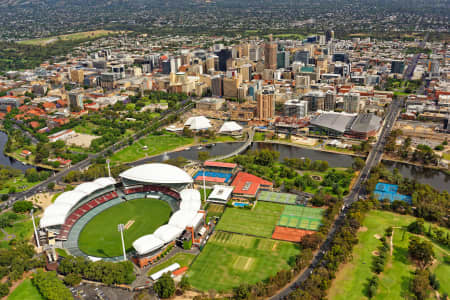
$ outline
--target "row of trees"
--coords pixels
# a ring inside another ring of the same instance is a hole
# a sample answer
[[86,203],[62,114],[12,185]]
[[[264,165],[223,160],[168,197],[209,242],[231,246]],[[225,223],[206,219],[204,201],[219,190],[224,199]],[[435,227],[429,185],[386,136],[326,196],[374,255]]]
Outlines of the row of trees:
[[45,299],[50,300],[68,300],[73,299],[72,293],[70,291],[57,276],[56,272],[52,271],[53,272],[45,272],[41,270],[37,270],[37,272],[33,275],[32,279],[32,283],[36,286],[40,293]]
[[372,261],[372,271],[375,273],[373,277],[369,278],[367,288],[367,296],[372,299],[376,294],[378,286],[379,280],[378,275],[383,272],[388,258],[388,253],[390,248],[387,239],[392,237],[393,229],[392,227],[388,227],[385,232],[384,236],[380,238],[381,245],[378,248],[378,250]]
[[[108,172],[106,164],[102,163],[96,163],[91,165],[90,165],[88,169],[84,171],[76,171],[78,170],[71,171],[63,178],[64,182],[68,183],[84,181],[90,181],[100,177],[108,176]],[[125,165],[116,165],[111,167],[111,176],[116,177],[127,168]]]
[[317,161],[312,161],[308,158],[301,159],[297,158],[284,158],[284,164],[292,168],[300,170],[314,170],[322,172],[324,172],[328,169],[329,165],[327,161],[315,160]]
[[346,263],[351,257],[353,247],[358,243],[357,232],[364,218],[366,212],[374,206],[370,201],[358,201],[352,205],[337,231],[330,246],[330,250],[323,256],[313,272],[289,297],[289,299],[322,299],[326,297],[326,292],[330,285],[341,263]]
[[57,271],[64,275],[69,275],[76,280],[80,277],[87,279],[87,280],[98,281],[108,285],[117,284],[131,284],[136,278],[133,271],[133,264],[129,261],[115,263],[102,261],[92,262],[87,260],[83,257],[68,256],[61,261]]

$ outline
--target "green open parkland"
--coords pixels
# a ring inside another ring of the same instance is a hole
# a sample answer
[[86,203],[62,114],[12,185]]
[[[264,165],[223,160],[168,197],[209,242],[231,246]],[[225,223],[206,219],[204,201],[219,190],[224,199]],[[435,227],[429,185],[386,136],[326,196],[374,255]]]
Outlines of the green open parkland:
[[31,279],[25,279],[10,295],[7,299],[10,300],[44,300],[44,298],[40,293],[37,288],[32,284]]
[[[393,254],[388,256],[388,258],[385,269],[379,276],[380,281],[377,293],[373,299],[393,300],[398,299],[406,299],[413,298],[409,291],[409,287],[413,274],[415,268],[408,257],[408,247],[410,234],[403,228],[415,220],[415,218],[411,216],[396,214],[389,212],[375,210],[368,213],[365,218],[362,226],[358,235],[359,242],[354,248],[352,256],[353,260],[345,265],[337,274],[329,291],[328,299],[337,300],[353,300],[367,299],[366,290],[368,279],[374,274],[371,270],[373,255],[380,243],[377,237],[383,236],[386,228],[390,226],[394,227],[393,238]],[[436,257],[436,262],[432,265],[431,271],[435,273],[437,278],[440,282],[440,293],[450,293],[450,265],[444,262],[444,256],[449,255],[450,251],[442,246],[432,242]],[[426,229],[430,224],[426,223]]]
[[119,162],[131,162],[150,156],[157,155],[163,153],[167,151],[171,151],[179,147],[191,144],[195,141],[193,138],[179,136],[175,134],[170,133],[166,133],[163,135],[150,135],[115,153],[111,157],[112,161]]
[[128,251],[132,250],[132,242],[144,235],[153,233],[159,227],[168,222],[171,212],[171,208],[167,203],[161,200],[151,199],[134,199],[114,206],[102,212],[93,218],[81,231],[78,243],[81,250],[88,255],[99,257],[113,257],[122,255],[122,251],[120,234],[116,226],[121,223],[125,225],[130,224],[129,228],[124,230],[124,236],[125,246]]
[[193,263],[187,275],[190,283],[194,288],[204,291],[208,291],[213,289],[219,292],[224,292],[229,291],[243,283],[253,284],[274,275],[281,270],[290,268],[289,263],[294,257],[300,253],[298,245],[292,243],[272,240],[222,232],[215,232],[201,253]]
[[109,34],[114,34],[118,32],[106,30],[96,30],[94,31],[88,31],[68,34],[50,37],[41,38],[21,41],[19,43],[23,44],[32,45],[44,46],[61,40],[79,40],[91,38],[96,38],[108,35]]
[[284,205],[267,202],[257,202],[255,207],[253,209],[239,208],[227,208],[216,228],[218,230],[228,231],[238,233],[248,234],[262,237],[271,238],[274,229],[284,209]]

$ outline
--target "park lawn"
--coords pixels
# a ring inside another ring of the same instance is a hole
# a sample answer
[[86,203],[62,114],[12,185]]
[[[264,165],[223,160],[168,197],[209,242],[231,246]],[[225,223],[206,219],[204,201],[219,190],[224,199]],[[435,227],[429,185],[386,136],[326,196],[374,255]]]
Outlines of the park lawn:
[[195,254],[187,253],[178,253],[166,261],[162,263],[157,265],[149,270],[148,274],[149,276],[175,263],[177,263],[182,267],[189,267],[192,262],[196,256]]
[[[201,199],[202,203],[205,203],[206,199],[209,199],[208,198],[209,196],[213,190],[212,188],[205,187],[205,191],[204,192],[202,184],[200,187],[199,185],[199,191],[201,195]],[[206,191],[206,198],[205,197],[205,193]]]
[[94,31],[88,31],[68,34],[50,37],[34,39],[21,41],[19,43],[30,45],[38,45],[42,46],[61,40],[78,40],[90,38],[95,38],[105,36],[112,33],[116,33],[114,31],[104,30],[96,30]]
[[253,140],[256,141],[264,141],[266,137],[265,138],[265,133],[261,132],[255,132]]
[[238,233],[249,234],[262,237],[271,238],[274,229],[284,208],[284,205],[266,202],[257,202],[255,207],[252,210],[244,208],[226,208],[225,212],[223,215],[216,228],[218,230],[228,231]]
[[7,299],[10,300],[43,300],[45,299],[40,293],[38,289],[32,284],[31,279],[25,279],[11,294]]
[[55,250],[59,256],[64,257],[70,256],[69,255],[65,249],[60,248],[56,248]]
[[78,133],[88,134],[91,135],[95,135],[93,131],[99,127],[91,122],[85,121],[84,122],[74,127],[73,130]]
[[[367,280],[375,274],[371,271],[371,266],[373,257],[373,253],[381,243],[375,237],[376,234],[383,236],[385,229],[390,226],[397,227],[402,227],[406,226],[416,219],[412,216],[395,214],[390,212],[374,210],[367,214],[364,220],[363,225],[358,235],[359,242],[353,249],[353,260],[342,267],[336,275],[328,294],[328,299],[336,300],[343,299],[347,300],[366,299],[366,290]],[[388,259],[385,270],[381,274],[379,287],[376,295],[373,299],[405,299],[409,294],[409,284],[413,274],[414,268],[408,258],[407,250],[410,234],[402,229],[394,229],[394,249],[393,256]],[[450,266],[443,264],[443,251],[438,248],[434,243],[438,261],[438,264],[435,266],[437,278],[441,281],[441,290],[448,289],[449,285],[444,288],[444,283],[449,281],[450,273]]]
[[294,257],[300,253],[298,245],[292,243],[262,238],[258,238],[236,234],[221,232],[216,231],[200,254],[193,263],[187,275],[190,283],[194,288],[204,291],[208,291],[213,289],[219,292],[229,291],[243,283],[253,284],[274,275],[279,271],[283,269],[291,269],[289,262],[294,261]]
[[23,174],[19,176],[14,178],[12,178],[6,181],[2,182],[2,187],[0,190],[0,194],[8,194],[9,190],[12,186],[16,188],[16,192],[18,192],[26,190],[39,183],[40,182],[35,182],[31,183],[27,181],[27,180]]
[[128,221],[135,221],[130,228],[124,230],[124,236],[126,251],[132,250],[132,242],[144,235],[153,233],[159,227],[167,223],[171,213],[171,208],[165,201],[153,199],[135,199],[114,206],[102,212],[91,220],[81,231],[78,243],[81,250],[88,255],[100,257],[111,257],[120,256],[122,253],[120,234],[117,229],[117,225],[122,223],[126,225]]
[[222,217],[225,207],[225,206],[221,204],[209,203],[207,209],[207,214],[206,221],[209,222],[210,218],[215,217]]
[[[145,157],[159,154],[176,149],[176,148],[193,143],[193,138],[182,137],[174,134],[167,134],[163,135],[152,135],[148,136],[117,152],[112,155],[111,160],[117,162],[132,162]],[[148,147],[147,149],[144,149],[144,145]]]

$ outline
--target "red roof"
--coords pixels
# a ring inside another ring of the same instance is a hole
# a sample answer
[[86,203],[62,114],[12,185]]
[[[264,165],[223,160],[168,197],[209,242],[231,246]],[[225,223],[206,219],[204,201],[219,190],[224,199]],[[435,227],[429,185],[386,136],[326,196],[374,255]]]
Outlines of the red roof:
[[236,168],[237,164],[233,163],[220,162],[210,161],[205,161],[204,164],[205,167],[215,167],[228,168],[232,169]]
[[239,172],[236,176],[231,185],[235,187],[233,193],[242,194],[252,195],[256,195],[261,185],[272,187],[272,183],[257,176],[247,173],[243,172]]
[[173,276],[177,276],[185,273],[188,269],[188,268],[189,267],[185,266],[183,267],[182,267],[172,272]]
[[35,129],[36,127],[37,129],[40,125],[40,123],[36,121],[32,121],[31,123],[30,121],[30,126]]

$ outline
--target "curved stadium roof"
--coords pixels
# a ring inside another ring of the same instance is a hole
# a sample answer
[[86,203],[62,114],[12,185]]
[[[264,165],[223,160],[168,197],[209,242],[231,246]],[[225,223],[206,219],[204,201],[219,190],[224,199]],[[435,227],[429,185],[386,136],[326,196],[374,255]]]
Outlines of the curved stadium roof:
[[122,178],[133,181],[140,182],[150,183],[167,184],[171,184],[192,183],[193,181],[192,177],[187,173],[183,170],[177,167],[168,164],[158,163],[151,163],[149,164],[145,164],[134,167],[123,172],[119,176]]

